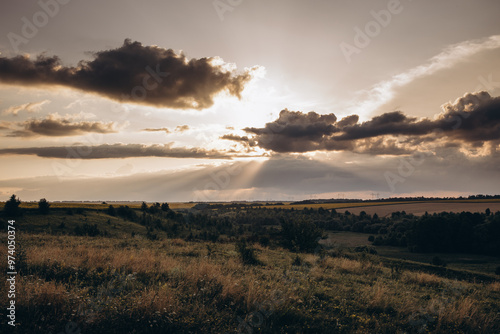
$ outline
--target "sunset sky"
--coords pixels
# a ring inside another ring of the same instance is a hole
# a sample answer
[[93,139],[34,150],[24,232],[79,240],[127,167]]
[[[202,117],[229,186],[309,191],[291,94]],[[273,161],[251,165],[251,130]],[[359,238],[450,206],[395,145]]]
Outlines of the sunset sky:
[[400,196],[452,196],[500,193],[500,1],[490,0],[289,1],[281,0],[147,0],[44,0],[36,1],[3,1],[0,6],[0,201],[14,193],[24,200],[130,200],[161,201],[299,200],[310,198],[364,198]]

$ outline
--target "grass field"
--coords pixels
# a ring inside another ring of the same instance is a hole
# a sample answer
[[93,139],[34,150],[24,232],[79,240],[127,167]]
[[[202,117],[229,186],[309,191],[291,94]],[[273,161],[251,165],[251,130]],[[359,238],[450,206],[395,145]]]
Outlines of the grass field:
[[[19,272],[16,282],[16,327],[7,329],[2,321],[1,333],[62,333],[70,325],[84,333],[422,333],[500,333],[500,276],[493,274],[500,261],[496,258],[463,254],[416,254],[407,252],[405,248],[375,246],[377,255],[355,248],[359,246],[372,247],[367,234],[348,232],[329,233],[314,253],[295,253],[279,246],[265,247],[257,243],[250,246],[259,262],[255,265],[245,264],[234,238],[221,237],[218,242],[190,241],[168,238],[167,232],[156,230],[157,240],[150,240],[146,226],[92,209],[107,208],[108,204],[82,203],[54,203],[50,215],[42,215],[31,209],[16,221],[16,267]],[[72,235],[75,228],[85,223],[98,226],[101,235],[93,237]],[[0,263],[5,269],[7,257],[7,233],[0,234]],[[432,256],[441,256],[448,264],[444,267],[429,264]],[[0,318],[6,319],[6,297],[0,301]],[[0,284],[0,294],[7,295],[8,283]],[[401,208],[403,203],[379,207]],[[184,208],[182,203],[170,207]],[[404,205],[424,205],[418,203]]]
[[[273,249],[255,246],[261,266],[247,266],[242,264],[233,244],[188,242],[177,239],[150,241],[140,237],[117,238],[58,236],[43,234],[28,234],[23,236],[26,254],[26,268],[18,280],[17,314],[20,323],[12,333],[36,333],[61,332],[70,321],[85,333],[244,333],[251,331],[257,333],[416,333],[423,331],[438,333],[495,333],[500,329],[500,283],[491,281],[486,283],[454,280],[423,271],[399,269],[384,264],[378,256],[346,253],[340,257],[337,253],[300,255],[301,265],[293,265],[296,254],[280,248]],[[4,304],[0,316],[5,317]],[[6,240],[5,233],[0,238]],[[2,294],[6,293],[4,284]]]
[[327,232],[328,239],[320,241],[326,246],[333,246],[339,248],[345,248],[361,246],[370,246],[374,248],[380,256],[395,259],[408,260],[424,264],[430,264],[434,256],[438,256],[447,263],[446,267],[458,270],[464,270],[489,275],[495,272],[495,269],[500,266],[500,258],[490,256],[471,254],[437,253],[432,253],[428,254],[422,253],[413,253],[403,247],[381,246],[372,246],[372,243],[368,241],[368,234],[351,232]]
[[464,211],[473,212],[485,212],[485,210],[489,208],[493,212],[500,211],[500,202],[422,202],[417,202],[413,203],[393,203],[385,205],[363,206],[340,208],[336,208],[340,212],[348,211],[355,214],[359,214],[362,210],[371,215],[377,213],[378,216],[383,217],[387,216],[396,211],[404,211],[409,214],[411,213],[418,216],[423,215],[426,211],[430,214],[444,212],[442,211],[451,212],[460,212]]
[[493,207],[500,208],[500,199],[482,200],[483,199],[475,200],[467,200],[450,200],[428,201],[416,201],[412,202],[404,201],[384,201],[364,202],[342,203],[327,203],[305,204],[292,204],[289,202],[283,202],[283,205],[266,205],[265,208],[277,208],[290,209],[292,208],[302,210],[305,208],[312,208],[317,209],[321,207],[325,209],[338,209],[361,208],[359,212],[366,208],[377,207],[385,207],[392,212],[397,211],[403,211],[398,207],[401,205],[406,207],[408,205],[427,205],[425,204],[437,205],[441,204],[456,210],[458,208],[462,205],[466,205],[474,210],[474,204],[477,204],[478,209],[482,209],[485,204],[492,204]]
[[[51,208],[57,208],[64,209],[71,208],[76,209],[76,208],[100,210],[105,209],[112,205],[116,207],[122,205],[126,205],[132,208],[137,209],[141,207],[142,202],[104,202],[107,204],[103,204],[102,202],[97,203],[93,202],[50,202]],[[175,202],[169,203],[170,209],[188,209],[193,207],[196,203]],[[38,202],[22,202],[20,206],[21,208],[30,209],[34,209],[38,208]],[[5,202],[0,202],[0,209],[3,209]],[[150,205],[153,203],[148,203],[146,204]]]
[[[348,211],[359,213],[358,211],[365,211],[369,213],[367,210],[373,211],[372,207],[385,207],[379,211],[384,212],[388,211],[392,212],[415,208],[419,212],[425,212],[425,205],[429,205],[431,210],[438,208],[440,204],[444,209],[440,211],[448,211],[459,210],[461,206],[468,209],[461,209],[467,211],[476,210],[483,211],[487,206],[493,211],[500,210],[500,199],[482,200],[483,199],[473,200],[464,199],[466,200],[415,201],[416,202],[400,201],[396,201],[392,202],[388,201],[363,202],[345,203],[329,203],[307,204],[292,204],[289,202],[282,202],[284,205],[263,205],[263,207],[272,209],[275,208],[303,210],[305,208],[312,208],[317,209],[321,207],[325,209],[340,209],[359,208],[359,210],[350,210]],[[106,208],[110,205],[117,206],[122,205],[126,205],[132,208],[140,208],[142,202],[105,202],[106,204],[91,202],[51,202],[51,208],[77,208],[101,210]],[[190,209],[198,203],[190,202],[171,202],[169,205],[171,209]],[[35,209],[39,206],[37,202],[21,202],[21,208],[31,209]],[[0,202],[0,209],[3,209],[5,202]],[[248,205],[253,202],[241,202]],[[399,208],[400,204],[403,207]],[[150,205],[153,203],[146,203]]]

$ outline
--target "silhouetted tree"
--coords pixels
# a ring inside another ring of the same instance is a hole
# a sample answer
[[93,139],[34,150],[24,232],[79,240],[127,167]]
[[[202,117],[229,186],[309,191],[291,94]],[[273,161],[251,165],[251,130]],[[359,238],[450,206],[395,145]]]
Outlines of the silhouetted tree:
[[108,209],[107,210],[107,214],[112,216],[116,216],[116,211],[114,207],[112,206],[114,205],[109,205]]
[[44,198],[43,198],[39,200],[38,205],[38,209],[40,213],[45,215],[49,213],[50,207],[50,205],[48,201]]
[[294,220],[286,220],[282,222],[282,233],[284,244],[286,247],[294,251],[312,251],[318,246],[318,242],[322,235],[322,231],[313,223],[309,221],[301,219],[296,219]]
[[170,210],[169,205],[168,203],[163,203],[161,206],[161,210],[167,212]]
[[21,202],[16,196],[14,193],[10,198],[5,204],[4,209],[5,214],[8,216],[12,217],[16,217],[21,215],[21,210],[19,206]]
[[146,212],[148,209],[148,207],[146,203],[144,202],[142,202],[141,207],[141,211]]

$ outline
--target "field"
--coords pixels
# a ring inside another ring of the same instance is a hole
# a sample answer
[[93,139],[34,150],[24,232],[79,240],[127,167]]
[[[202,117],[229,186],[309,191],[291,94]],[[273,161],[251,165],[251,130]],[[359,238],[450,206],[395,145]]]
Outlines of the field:
[[[500,266],[500,258],[490,256],[473,254],[460,254],[438,253],[426,254],[410,252],[406,248],[386,246],[372,246],[380,256],[393,259],[407,260],[423,264],[430,264],[434,256],[440,257],[447,263],[446,267],[451,269],[462,270],[484,274],[492,273],[496,268]],[[328,238],[320,242],[324,245],[330,247],[345,248],[361,246],[371,246],[372,243],[368,241],[367,234],[350,232],[327,232]]]
[[[71,208],[76,209],[76,208],[100,210],[105,209],[110,205],[126,205],[132,208],[139,209],[142,203],[143,202],[102,202],[98,203],[92,202],[52,202],[51,205],[52,208],[57,208],[64,209]],[[169,204],[172,209],[188,209],[194,207],[195,203],[174,202]],[[22,202],[20,207],[26,209],[36,209],[38,206],[38,202]],[[3,209],[5,202],[0,202],[0,209]]]
[[[104,211],[110,204],[70,203],[54,203],[50,215],[39,214],[29,202],[25,214],[16,219],[16,267],[19,272],[16,283],[16,320],[18,324],[13,330],[2,322],[2,333],[121,333],[466,333],[500,333],[500,281],[494,270],[500,263],[499,258],[481,255],[461,254],[427,254],[411,253],[400,247],[374,246],[368,240],[368,234],[351,232],[326,232],[318,247],[312,252],[295,252],[272,241],[265,247],[260,240],[241,246],[237,236],[222,235],[215,241],[206,241],[189,237],[172,237],[172,222],[165,212],[146,213],[136,209],[137,222],[110,215]],[[221,219],[261,213],[261,208],[254,211],[233,209],[219,212]],[[6,267],[7,233],[0,234],[0,262]],[[83,225],[98,227],[99,234],[81,236],[74,233]],[[191,219],[188,224],[198,236],[210,227]],[[153,229],[151,225],[140,223],[150,217],[164,222],[164,229]],[[372,206],[400,210],[405,206],[423,207],[423,203]],[[437,255],[449,262],[446,267],[431,265],[431,258]],[[1,299],[0,318],[6,319],[6,298]],[[242,236],[251,238],[252,224],[246,224]],[[8,283],[0,284],[2,296],[7,294]],[[182,210],[187,204],[170,205]]]
[[359,214],[362,210],[371,215],[376,214],[382,217],[389,215],[393,212],[398,211],[406,211],[404,212],[420,216],[428,212],[429,214],[443,212],[443,211],[450,212],[460,212],[464,211],[475,212],[483,212],[488,208],[493,212],[500,211],[500,202],[434,202],[436,203],[428,202],[418,202],[414,203],[392,203],[384,205],[383,204],[370,206],[362,206],[338,208],[339,212],[344,212],[347,210],[352,213]]

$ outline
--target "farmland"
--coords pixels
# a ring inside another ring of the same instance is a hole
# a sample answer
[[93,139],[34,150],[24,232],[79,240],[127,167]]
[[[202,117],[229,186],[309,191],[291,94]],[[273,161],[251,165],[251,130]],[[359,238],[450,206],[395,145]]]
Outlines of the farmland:
[[344,212],[347,210],[352,213],[359,214],[362,210],[371,215],[376,214],[382,217],[389,215],[393,212],[398,211],[405,211],[405,212],[420,216],[428,212],[429,214],[443,212],[443,211],[450,212],[460,212],[464,211],[469,212],[483,212],[489,208],[492,212],[500,211],[500,202],[485,202],[476,201],[472,202],[440,202],[436,203],[428,202],[402,203],[393,203],[364,206],[340,207],[336,209]]

